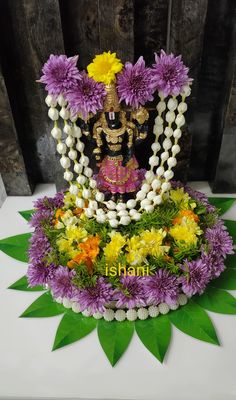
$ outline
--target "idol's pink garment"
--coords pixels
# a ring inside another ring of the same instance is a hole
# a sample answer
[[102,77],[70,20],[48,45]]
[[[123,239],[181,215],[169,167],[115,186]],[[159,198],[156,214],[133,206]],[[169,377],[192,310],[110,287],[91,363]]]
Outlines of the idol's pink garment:
[[112,193],[125,193],[136,192],[140,188],[141,184],[144,179],[145,171],[144,169],[138,169],[138,163],[134,155],[125,167],[122,166],[122,158],[106,156],[103,160],[100,167],[99,172],[96,178],[99,190],[108,191]]

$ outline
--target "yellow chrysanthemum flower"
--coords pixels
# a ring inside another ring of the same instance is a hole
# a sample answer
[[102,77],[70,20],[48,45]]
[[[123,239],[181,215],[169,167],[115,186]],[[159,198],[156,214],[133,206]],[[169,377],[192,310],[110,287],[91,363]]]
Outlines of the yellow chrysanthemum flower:
[[66,192],[64,196],[64,201],[63,199],[65,207],[68,207],[66,208],[70,207],[75,204],[75,202],[76,196],[70,193],[71,192]]
[[196,207],[196,203],[195,203],[191,201],[191,197],[187,194],[189,193],[185,193],[183,188],[179,188],[175,189],[172,189],[170,192],[170,199],[176,204],[177,204],[180,209],[184,210],[193,209]]
[[183,225],[177,225],[173,227],[171,227],[169,232],[172,237],[177,241],[175,242],[183,242],[186,244],[194,244],[194,246],[197,242],[197,237],[193,232],[189,231],[188,227]]
[[74,241],[78,243],[80,242],[88,236],[88,234],[86,230],[82,228],[75,225],[70,225],[66,227],[66,237],[73,242]]
[[107,52],[103,52],[103,54],[98,55],[97,54],[93,60],[93,62],[88,65],[87,69],[89,77],[92,77],[95,81],[100,82],[101,82],[107,85],[115,81],[115,77],[117,73],[121,71],[123,67],[123,65],[120,60],[116,57],[116,53],[112,53],[109,51]]
[[104,251],[104,252],[107,262],[112,262],[116,261],[117,257],[118,257],[120,252],[122,248],[125,244],[126,242],[125,238],[119,233],[115,233],[111,235],[111,241],[105,246]]
[[197,235],[201,235],[203,232],[200,228],[198,224],[191,218],[187,217],[183,217],[182,220],[182,224],[183,226],[187,226],[188,230],[193,233]]
[[60,253],[67,253],[70,258],[74,258],[78,253],[78,249],[75,249],[73,245],[72,246],[72,241],[65,238],[61,238],[57,240],[57,246]]
[[183,242],[190,245],[191,244],[196,244],[197,242],[197,236],[203,233],[203,232],[198,225],[193,219],[185,217],[183,217],[181,223],[174,226],[174,227],[170,228],[169,233],[177,242]]
[[151,255],[157,257],[161,255],[162,255],[169,250],[169,246],[162,246],[163,239],[165,238],[166,234],[166,232],[162,229],[156,230],[152,228],[150,231],[148,230],[143,231],[140,235],[140,238],[145,251],[146,255]]
[[126,258],[128,263],[132,265],[134,265],[141,264],[144,260],[146,256],[146,253],[144,248],[142,245],[141,241],[140,236],[134,236],[127,240],[127,248],[126,246],[127,253]]

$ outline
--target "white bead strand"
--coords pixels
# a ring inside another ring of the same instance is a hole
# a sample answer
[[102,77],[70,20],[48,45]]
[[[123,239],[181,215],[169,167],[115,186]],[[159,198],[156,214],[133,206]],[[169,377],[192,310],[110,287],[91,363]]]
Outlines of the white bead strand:
[[[171,154],[169,158],[168,156],[167,162],[168,168],[164,173],[164,181],[162,184],[161,188],[161,192],[160,194],[161,196],[170,189],[171,186],[169,182],[174,176],[173,170],[171,169],[175,167],[177,163],[176,156],[180,151],[180,147],[178,143],[178,142],[182,135],[181,128],[185,123],[185,119],[183,115],[184,111],[185,113],[187,109],[187,104],[185,103],[185,99],[186,95],[184,94],[183,93],[180,104],[176,103],[175,104],[174,106],[173,103],[169,103],[174,107],[175,105],[175,110],[177,109],[178,113],[176,116],[175,120],[176,128],[173,132],[174,141],[173,145],[171,149]],[[188,93],[187,89],[186,88],[186,93]],[[169,128],[171,128],[170,125]]]
[[163,96],[160,92],[159,94],[160,100],[157,105],[156,107],[158,112],[158,116],[155,119],[154,127],[153,128],[153,132],[155,136],[155,140],[151,147],[154,155],[149,158],[149,164],[152,172],[154,168],[158,166],[159,162],[159,158],[157,157],[156,156],[157,152],[159,151],[161,147],[159,143],[159,138],[161,134],[162,134],[164,130],[163,126],[164,122],[162,115],[166,108],[166,104]]
[[[73,136],[72,135],[72,128],[70,124],[68,123],[66,119],[64,119],[64,126],[63,130],[64,132],[67,136],[65,142],[65,144],[68,148],[68,155],[69,159],[73,161],[76,160],[77,156],[77,153],[75,149],[73,148],[75,140]],[[72,172],[67,170],[66,171],[64,174],[64,179],[68,181],[71,186],[72,182],[74,176]]]

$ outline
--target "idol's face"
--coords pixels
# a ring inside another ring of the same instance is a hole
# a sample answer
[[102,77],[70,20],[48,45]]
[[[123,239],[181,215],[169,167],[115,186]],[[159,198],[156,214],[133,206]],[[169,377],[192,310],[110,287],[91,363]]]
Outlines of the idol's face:
[[113,127],[118,127],[120,124],[120,112],[117,112],[111,111],[109,112],[105,112],[105,115],[108,126]]

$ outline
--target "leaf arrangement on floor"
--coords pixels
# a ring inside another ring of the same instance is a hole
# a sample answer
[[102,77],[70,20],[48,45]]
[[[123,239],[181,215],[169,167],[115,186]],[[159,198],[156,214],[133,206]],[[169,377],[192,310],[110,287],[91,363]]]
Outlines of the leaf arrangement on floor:
[[[115,365],[127,348],[135,331],[144,345],[159,361],[163,362],[171,340],[171,330],[173,325],[181,331],[195,338],[212,344],[219,345],[219,341],[214,327],[210,318],[205,310],[217,313],[228,314],[236,314],[236,299],[226,290],[236,290],[236,254],[226,257],[226,270],[216,279],[209,284],[203,295],[196,295],[191,298],[186,305],[168,314],[145,320],[127,321],[120,322],[114,321],[108,322],[103,319],[97,321],[92,317],[87,317],[67,309],[62,305],[55,302],[50,293],[40,286],[32,288],[28,287],[27,279],[25,275],[8,288],[23,291],[45,291],[42,295],[33,302],[23,313],[21,317],[29,318],[50,317],[63,314],[57,330],[53,346],[54,351],[81,339],[97,328],[98,337],[101,345],[111,365]],[[26,233],[0,240],[0,249],[9,256],[23,262],[28,262],[27,253],[30,233]],[[220,209],[219,214],[223,214],[230,209],[236,199],[229,198],[209,198],[210,203]],[[224,220],[231,236],[236,244],[236,221]],[[27,221],[32,217],[33,209],[19,212]]]

